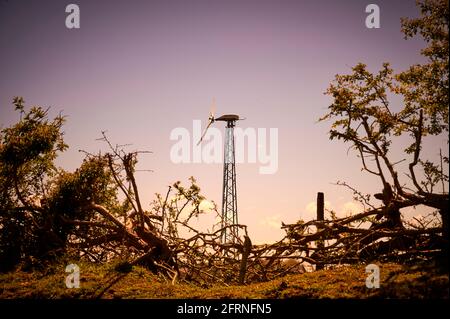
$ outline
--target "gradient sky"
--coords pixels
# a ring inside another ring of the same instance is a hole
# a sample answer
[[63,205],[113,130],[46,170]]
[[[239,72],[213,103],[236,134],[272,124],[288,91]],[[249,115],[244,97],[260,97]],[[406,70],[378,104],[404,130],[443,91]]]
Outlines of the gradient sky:
[[[384,61],[389,61],[397,72],[406,69],[409,65],[423,61],[418,51],[425,45],[421,40],[404,40],[400,28],[400,17],[416,17],[417,13],[414,0],[368,1],[274,1],[257,0],[159,1],[50,1],[0,0],[0,128],[18,121],[11,102],[14,95],[23,96],[28,105],[51,106],[52,117],[61,111],[68,116],[64,129],[66,141],[70,147],[58,160],[58,164],[70,171],[80,166],[83,156],[78,149],[94,152],[105,147],[98,139],[104,129],[112,141],[119,144],[134,143],[130,150],[152,150],[153,154],[142,155],[138,168],[155,170],[151,173],[137,173],[142,195],[147,208],[155,192],[165,193],[168,185],[178,180],[185,182],[193,174],[208,198],[221,204],[222,168],[220,164],[172,164],[169,155],[173,142],[169,138],[171,130],[177,127],[192,128],[193,119],[207,120],[212,98],[216,98],[217,114],[235,113],[248,118],[238,126],[258,128],[279,128],[279,169],[275,175],[259,175],[259,164],[242,164],[237,166],[239,220],[248,226],[253,242],[266,242],[281,238],[283,232],[277,229],[281,220],[290,224],[299,218],[310,219],[314,214],[314,202],[318,191],[323,191],[330,207],[344,214],[354,208],[351,192],[332,184],[339,180],[346,180],[363,192],[372,193],[381,191],[378,179],[360,171],[361,165],[353,152],[347,153],[347,146],[339,142],[330,142],[327,135],[330,123],[317,123],[318,118],[325,113],[331,99],[323,94],[336,73],[348,73],[357,62],[365,62],[371,70],[378,70]],[[70,3],[78,4],[81,11],[81,28],[69,30],[65,26],[65,6]],[[364,22],[366,17],[365,8],[370,3],[379,4],[381,11],[381,29],[366,29]],[[434,154],[439,151],[439,144],[434,144],[423,151]]]

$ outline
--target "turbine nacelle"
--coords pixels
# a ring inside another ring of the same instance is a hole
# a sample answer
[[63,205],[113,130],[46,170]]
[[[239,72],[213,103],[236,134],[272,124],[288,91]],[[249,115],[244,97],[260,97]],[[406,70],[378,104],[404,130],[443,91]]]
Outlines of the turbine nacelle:
[[201,143],[207,131],[214,121],[222,121],[227,122],[227,126],[229,127],[233,127],[234,126],[234,122],[239,120],[243,120],[246,118],[240,118],[238,115],[234,114],[229,114],[223,115],[217,118],[214,117],[215,104],[215,100],[213,100],[213,103],[212,108],[210,114],[208,118],[208,123],[204,130],[198,143],[196,144],[198,145]]
[[243,120],[243,118],[241,118],[237,115],[233,114],[226,114],[228,115],[223,115],[218,118],[214,119],[214,121],[232,121]]

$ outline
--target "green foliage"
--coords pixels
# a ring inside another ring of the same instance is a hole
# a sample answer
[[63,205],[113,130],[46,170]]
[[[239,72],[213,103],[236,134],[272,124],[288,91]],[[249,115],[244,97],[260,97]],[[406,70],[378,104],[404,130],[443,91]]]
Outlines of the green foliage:
[[117,185],[108,166],[108,157],[100,154],[97,156],[87,155],[79,169],[72,173],[56,169],[54,162],[58,154],[68,148],[63,139],[62,126],[65,120],[60,114],[52,120],[48,120],[48,110],[35,106],[26,111],[23,98],[15,97],[13,101],[15,108],[20,114],[20,121],[0,131],[0,271],[9,270],[20,262],[27,262],[33,264],[59,255],[65,251],[69,237],[73,235],[86,236],[90,229],[87,225],[74,225],[73,221],[91,221],[96,213],[88,206],[92,203],[108,206],[113,212],[122,208],[117,201]]
[[10,188],[15,187],[15,193],[11,200],[15,201],[19,200],[23,203],[33,195],[37,196],[42,195],[45,179],[50,176],[53,176],[56,171],[53,161],[56,159],[58,153],[63,151],[68,147],[64,142],[61,128],[65,120],[63,116],[59,115],[52,121],[47,120],[49,110],[44,110],[40,107],[34,106],[27,112],[24,110],[22,98],[14,98],[17,104],[16,109],[21,111],[21,118],[19,122],[12,126],[4,129],[0,132],[0,175],[2,179],[10,182],[4,183],[0,186],[2,192],[11,194]]
[[[394,118],[388,107],[386,93],[392,86],[392,75],[393,71],[387,62],[379,72],[375,75],[366,70],[366,64],[360,63],[352,68],[354,74],[348,75],[337,75],[334,83],[332,83],[326,92],[334,97],[334,102],[330,107],[330,112],[320,120],[332,119],[336,119],[330,131],[330,139],[342,139],[346,142],[352,140],[359,139],[364,128],[361,122],[367,121],[371,131],[371,136],[374,142],[382,144],[386,154],[390,145],[388,138],[390,134],[398,135],[402,132],[396,130]],[[370,145],[369,140],[361,138],[360,144]]]
[[56,159],[56,152],[65,150],[67,146],[64,144],[60,130],[64,120],[63,116],[58,116],[54,121],[50,122],[46,119],[48,112],[39,107],[32,107],[30,111],[16,124],[9,128],[2,130],[2,146],[0,154],[0,159],[3,165],[16,169],[32,161],[50,161]]
[[[422,16],[415,19],[402,19],[402,29],[406,39],[420,34],[428,45],[420,52],[427,59],[426,63],[413,65],[406,71],[396,74],[388,63],[384,63],[382,69],[374,73],[368,71],[365,64],[359,63],[352,68],[352,73],[347,75],[337,75],[325,93],[334,98],[327,114],[319,120],[333,120],[329,134],[330,139],[336,139],[350,143],[353,149],[357,150],[362,162],[364,170],[380,177],[384,189],[387,182],[393,182],[395,192],[405,199],[432,205],[440,210],[448,206],[448,198],[431,198],[426,194],[433,193],[433,187],[448,180],[448,176],[444,170],[421,153],[425,136],[448,133],[448,119],[449,55],[448,38],[449,4],[448,0],[425,0],[417,2]],[[393,160],[391,151],[395,137],[409,135],[411,142],[403,151],[410,156],[407,175],[415,188],[415,194],[411,194],[406,191],[404,183],[400,181],[396,166],[398,161]],[[403,105],[399,108],[390,104],[389,98],[395,94],[403,99]],[[421,175],[415,174],[415,167],[421,163]]]
[[441,169],[440,167],[439,167],[435,164],[427,160],[428,161],[420,161],[420,163],[423,169],[425,177],[421,182],[421,184],[428,192],[432,193],[434,189],[434,186],[439,184],[439,182],[449,183],[449,179],[447,175],[442,174]]
[[81,220],[90,219],[85,214],[89,211],[85,208],[92,202],[99,204],[114,204],[117,192],[117,187],[113,184],[112,176],[107,166],[107,160],[105,156],[98,156],[94,157],[89,157],[85,159],[80,167],[75,172],[71,173],[62,171],[53,182],[53,189],[48,198],[47,204],[50,211],[68,218]]
[[402,18],[402,29],[406,39],[420,34],[426,42],[427,46],[420,53],[428,59],[427,63],[414,65],[410,67],[407,71],[400,73],[397,77],[400,83],[396,91],[405,97],[405,106],[401,116],[413,116],[419,108],[423,110],[427,122],[425,135],[427,133],[435,135],[444,131],[448,132],[448,107],[449,101],[448,97],[449,79],[449,4],[448,0],[425,0],[418,3],[421,13],[421,17],[414,19]]
[[40,202],[46,198],[46,191],[50,178],[54,176],[56,172],[54,161],[58,153],[64,151],[67,147],[63,139],[63,133],[61,129],[64,122],[64,117],[60,115],[56,117],[51,121],[48,120],[48,111],[36,106],[32,107],[29,111],[25,110],[23,98],[17,97],[13,101],[16,110],[20,112],[20,120],[15,124],[0,131],[0,270],[4,270],[14,266],[20,260],[26,256],[30,258],[37,255],[41,256],[46,254],[50,248],[43,244],[57,241],[48,239],[52,235],[47,231],[50,227],[46,212],[41,206]]
[[[160,194],[156,193],[156,199],[152,202],[153,210],[156,212],[164,212],[163,217],[163,225],[168,234],[176,238],[179,237],[179,231],[180,225],[187,226],[193,217],[197,217],[204,212],[200,209],[200,205],[205,198],[201,193],[201,190],[197,183],[195,178],[191,176],[189,179],[190,184],[186,187],[181,184],[181,181],[177,181],[171,186],[170,186],[165,198]],[[183,211],[188,213],[182,215]]]

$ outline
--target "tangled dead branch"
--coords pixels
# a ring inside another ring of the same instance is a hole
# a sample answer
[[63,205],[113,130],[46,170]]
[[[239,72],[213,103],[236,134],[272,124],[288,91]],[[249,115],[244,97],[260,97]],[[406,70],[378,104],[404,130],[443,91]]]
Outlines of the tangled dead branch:
[[[103,136],[111,150],[105,154],[88,154],[81,168],[74,173],[64,173],[55,183],[46,201],[42,200],[37,209],[50,212],[47,224],[54,225],[46,231],[51,235],[51,229],[63,229],[68,235],[67,243],[64,247],[78,256],[100,263],[118,259],[129,266],[142,265],[164,276],[174,284],[178,281],[187,281],[202,286],[240,284],[269,280],[291,273],[304,272],[307,265],[319,267],[348,263],[370,262],[374,260],[406,262],[415,260],[432,258],[439,255],[445,245],[442,225],[423,220],[404,225],[393,222],[391,211],[397,212],[400,208],[415,205],[414,200],[402,201],[391,200],[377,208],[369,202],[370,198],[354,191],[355,196],[366,204],[364,213],[338,219],[333,213],[329,219],[304,222],[281,226],[286,232],[285,237],[273,244],[252,245],[246,225],[229,225],[224,228],[238,228],[241,235],[226,243],[221,241],[223,229],[220,215],[215,204],[206,211],[201,205],[205,200],[193,177],[186,188],[179,181],[170,186],[164,196],[158,194],[147,211],[142,204],[135,176],[138,155],[143,152],[126,153],[120,146],[114,146]],[[196,221],[201,214],[212,214],[216,221],[211,230],[199,230]],[[29,218],[33,221],[34,215],[29,214]]]
[[[148,211],[143,209],[135,177],[137,157],[140,152],[125,153],[120,146],[113,146],[103,132],[103,139],[111,147],[108,154],[87,155],[88,159],[101,162],[102,168],[109,174],[110,188],[116,192],[115,201],[101,204],[91,200],[83,204],[83,209],[90,212],[88,220],[61,219],[63,223],[74,226],[75,230],[71,236],[70,245],[85,258],[99,262],[104,262],[119,258],[131,265],[142,265],[167,277],[171,282],[186,281],[202,286],[240,284],[250,282],[265,281],[291,273],[305,272],[306,265],[320,267],[342,264],[381,261],[409,262],[421,259],[433,258],[440,254],[444,245],[442,225],[432,225],[428,222],[403,225],[403,223],[393,222],[392,212],[416,204],[413,200],[386,200],[380,208],[370,203],[370,196],[361,194],[345,183],[339,183],[352,190],[356,199],[364,205],[364,212],[339,219],[332,213],[330,219],[304,222],[281,226],[287,233],[280,241],[271,244],[252,245],[246,225],[229,225],[224,228],[238,228],[241,236],[228,243],[221,242],[222,226],[216,204],[206,212],[200,205],[205,199],[201,194],[194,178],[190,178],[190,184],[187,188],[177,182],[170,186],[164,196],[157,194]],[[214,214],[217,222],[210,231],[199,231],[194,220],[202,214]],[[118,193],[123,197],[123,201],[118,200]]]

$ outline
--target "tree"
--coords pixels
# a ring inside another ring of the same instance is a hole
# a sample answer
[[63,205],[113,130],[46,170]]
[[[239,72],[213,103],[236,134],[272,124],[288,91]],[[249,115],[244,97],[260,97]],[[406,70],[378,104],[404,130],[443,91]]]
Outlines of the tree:
[[13,102],[16,109],[20,114],[20,119],[18,123],[2,130],[0,134],[0,264],[0,270],[6,270],[12,267],[25,255],[30,256],[44,255],[49,251],[47,247],[43,247],[49,242],[43,238],[48,235],[46,229],[48,215],[40,204],[47,196],[47,189],[51,178],[58,172],[53,163],[58,153],[64,151],[67,147],[63,139],[61,128],[65,119],[60,114],[51,121],[47,119],[49,111],[36,106],[25,112],[23,98],[16,97]]
[[[418,19],[402,19],[402,29],[406,39],[420,34],[428,45],[420,53],[427,58],[427,63],[414,65],[404,72],[395,74],[389,63],[384,63],[382,69],[376,73],[369,72],[365,64],[361,63],[352,68],[352,73],[348,75],[337,75],[325,93],[334,98],[327,114],[319,120],[333,120],[329,135],[331,140],[338,139],[350,144],[361,159],[363,170],[378,177],[381,183],[382,193],[375,196],[383,202],[384,209],[378,217],[390,223],[391,227],[403,227],[400,217],[399,209],[422,204],[437,209],[442,219],[445,251],[448,245],[448,216],[449,212],[448,189],[448,175],[442,163],[448,164],[448,157],[442,156],[437,162],[422,152],[425,137],[447,134],[448,145],[448,103],[449,69],[448,25],[449,4],[447,0],[426,0],[418,2],[421,15]],[[408,136],[410,141],[408,146],[404,149],[405,159],[395,159],[392,153],[394,143],[401,137]],[[402,97],[404,103],[397,111],[388,98],[395,95]],[[408,161],[406,173],[401,169],[404,160]],[[403,179],[402,172],[408,177]]]

